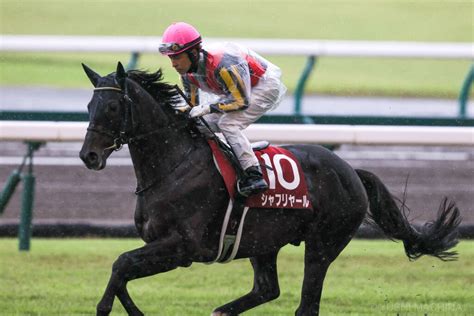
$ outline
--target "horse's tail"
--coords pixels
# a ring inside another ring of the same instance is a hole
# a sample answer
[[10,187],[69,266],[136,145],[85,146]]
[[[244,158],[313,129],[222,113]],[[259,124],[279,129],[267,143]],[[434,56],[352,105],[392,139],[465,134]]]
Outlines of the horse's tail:
[[364,170],[358,169],[356,171],[362,182],[368,194],[370,206],[369,215],[369,222],[380,227],[387,236],[391,239],[397,239],[403,241],[406,254],[410,260],[415,260],[424,255],[429,255],[434,256],[444,261],[457,260],[457,251],[447,251],[458,243],[458,227],[461,221],[460,213],[455,203],[445,198],[440,206],[436,221],[428,222],[418,230],[410,224],[404,211],[405,208],[400,209],[395,200],[380,179],[374,174]]

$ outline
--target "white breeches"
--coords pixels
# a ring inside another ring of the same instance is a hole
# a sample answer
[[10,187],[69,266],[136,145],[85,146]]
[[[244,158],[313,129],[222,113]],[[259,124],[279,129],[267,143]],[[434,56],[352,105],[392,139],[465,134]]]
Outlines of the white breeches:
[[249,107],[246,109],[223,113],[211,113],[203,117],[213,131],[222,133],[228,143],[232,148],[241,165],[244,170],[251,166],[258,165],[258,161],[251,147],[251,144],[242,131],[256,121],[268,111],[277,107],[281,101],[287,89],[281,81],[281,71],[275,67],[269,67],[266,72],[257,85],[252,88]]

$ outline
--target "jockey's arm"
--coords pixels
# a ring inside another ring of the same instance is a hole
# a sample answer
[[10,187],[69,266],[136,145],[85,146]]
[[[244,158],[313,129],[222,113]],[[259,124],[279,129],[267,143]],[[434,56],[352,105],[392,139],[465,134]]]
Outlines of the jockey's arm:
[[216,102],[210,105],[211,109],[211,112],[227,112],[239,110],[247,108],[249,106],[250,90],[250,76],[247,64],[236,64],[238,65],[233,65],[216,69],[216,76],[225,94],[225,95]]

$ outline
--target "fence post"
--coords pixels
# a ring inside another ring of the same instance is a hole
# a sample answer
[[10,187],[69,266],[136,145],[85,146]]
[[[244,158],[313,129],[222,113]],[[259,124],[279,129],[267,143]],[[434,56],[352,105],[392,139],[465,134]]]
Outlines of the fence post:
[[138,59],[140,55],[138,52],[132,52],[128,65],[126,66],[126,70],[132,70],[136,68],[138,61]]
[[1,193],[0,198],[0,215],[2,214],[15,190],[18,184],[21,180],[21,173],[20,169],[15,169],[10,175],[8,178],[3,190]]
[[32,225],[32,214],[34,195],[35,183],[35,179],[34,175],[29,172],[28,174],[24,175],[23,180],[24,185],[22,197],[22,205],[20,221],[19,230],[19,251],[27,251],[30,249],[30,245]]
[[33,155],[34,151],[38,149],[42,144],[38,142],[27,142],[28,148],[27,157],[29,158],[28,173],[23,175],[22,179],[23,181],[22,206],[18,233],[19,239],[19,251],[29,251],[30,247],[31,234],[32,228],[33,207],[35,186],[35,178],[33,174]]
[[467,113],[467,104],[469,97],[469,93],[471,85],[474,79],[474,64],[472,65],[471,65],[470,69],[464,81],[460,92],[459,99],[459,117],[464,118],[466,117]]
[[302,98],[304,94],[304,89],[308,78],[313,68],[316,61],[316,57],[314,56],[309,56],[302,74],[298,82],[295,92],[295,102],[294,115],[298,115],[297,116],[301,114],[301,106]]

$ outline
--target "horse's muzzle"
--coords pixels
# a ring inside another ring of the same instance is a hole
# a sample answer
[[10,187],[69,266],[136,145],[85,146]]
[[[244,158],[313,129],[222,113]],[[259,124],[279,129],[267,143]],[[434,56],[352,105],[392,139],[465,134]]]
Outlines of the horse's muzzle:
[[101,170],[101,169],[105,168],[105,161],[102,156],[97,153],[93,151],[81,151],[80,153],[80,157],[88,169],[97,170]]

